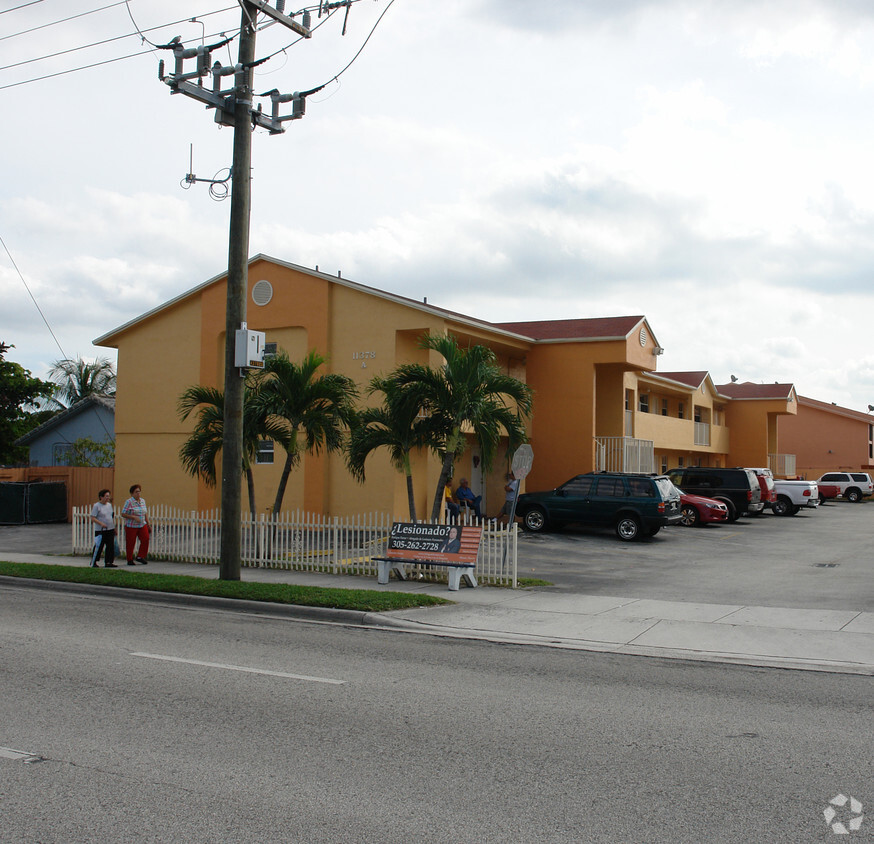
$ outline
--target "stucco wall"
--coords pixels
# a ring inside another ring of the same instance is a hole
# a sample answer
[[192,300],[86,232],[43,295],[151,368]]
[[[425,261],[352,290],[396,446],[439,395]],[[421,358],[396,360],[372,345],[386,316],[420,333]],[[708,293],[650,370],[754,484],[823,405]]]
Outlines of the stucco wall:
[[796,473],[810,479],[816,479],[826,472],[838,470],[853,471],[868,471],[872,462],[869,457],[869,443],[870,427],[874,419],[846,417],[840,413],[808,406],[799,401],[797,416],[780,418],[778,425],[780,452],[796,454]]

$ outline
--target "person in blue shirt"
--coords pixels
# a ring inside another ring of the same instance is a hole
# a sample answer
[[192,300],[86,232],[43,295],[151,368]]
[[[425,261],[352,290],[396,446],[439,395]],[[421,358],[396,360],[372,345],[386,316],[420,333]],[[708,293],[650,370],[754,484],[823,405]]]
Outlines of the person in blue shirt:
[[460,507],[466,507],[473,510],[476,519],[482,519],[481,508],[482,495],[476,496],[470,487],[466,478],[461,478],[459,482],[459,486],[456,492],[456,499]]

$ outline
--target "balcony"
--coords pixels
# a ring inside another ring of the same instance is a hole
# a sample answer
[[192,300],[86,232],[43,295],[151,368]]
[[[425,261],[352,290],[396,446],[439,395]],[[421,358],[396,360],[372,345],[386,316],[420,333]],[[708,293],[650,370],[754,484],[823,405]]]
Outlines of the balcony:
[[780,478],[792,478],[796,476],[796,455],[792,454],[768,454],[768,464],[774,476]]
[[711,427],[709,423],[694,421],[694,445],[699,446],[710,446],[711,442]]
[[643,440],[630,437],[596,437],[595,471],[630,472],[649,474],[655,472],[654,444],[652,440]]

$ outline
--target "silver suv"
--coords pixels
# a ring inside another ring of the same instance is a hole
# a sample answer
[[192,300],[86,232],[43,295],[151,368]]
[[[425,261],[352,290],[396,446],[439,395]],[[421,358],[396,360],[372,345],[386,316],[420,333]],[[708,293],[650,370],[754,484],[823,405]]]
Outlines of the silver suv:
[[874,485],[871,478],[867,473],[841,472],[828,472],[818,479],[817,483],[839,486],[839,493],[847,500],[851,502],[858,502],[864,497],[874,495]]

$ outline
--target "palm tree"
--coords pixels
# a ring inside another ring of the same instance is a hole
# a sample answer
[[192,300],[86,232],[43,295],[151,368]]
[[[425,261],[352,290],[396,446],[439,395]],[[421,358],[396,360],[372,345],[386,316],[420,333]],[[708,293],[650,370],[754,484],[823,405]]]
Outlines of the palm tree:
[[317,371],[327,360],[314,350],[309,352],[300,364],[293,363],[284,352],[268,358],[261,377],[258,404],[262,412],[283,430],[283,437],[278,440],[286,450],[286,459],[280,479],[272,512],[277,515],[281,508],[290,472],[299,462],[303,453],[318,454],[323,449],[329,453],[343,449],[345,432],[355,421],[354,401],[358,395],[357,387],[350,377],[337,374],[316,375]]
[[56,385],[53,401],[59,407],[70,407],[78,401],[91,396],[114,397],[116,389],[116,375],[114,365],[108,358],[98,357],[93,362],[89,362],[80,357],[75,359],[62,359],[55,362],[49,371],[48,376]]
[[[224,406],[224,392],[212,387],[196,385],[185,390],[178,401],[178,411],[183,421],[196,411],[197,419],[194,430],[180,449],[180,456],[184,470],[193,476],[202,478],[209,487],[215,486],[217,480],[216,461],[223,444]],[[266,417],[257,400],[258,384],[247,384],[244,395],[243,422],[243,468],[246,475],[250,512],[254,518],[256,511],[254,478],[252,468],[261,439],[270,439],[284,444],[285,429]]]
[[347,465],[354,477],[360,481],[365,481],[365,461],[372,451],[378,448],[387,448],[390,453],[390,460],[393,466],[406,477],[410,518],[413,522],[417,521],[413,486],[410,453],[415,449],[427,446],[432,437],[429,428],[430,419],[421,415],[421,404],[417,391],[402,387],[391,376],[385,377],[377,376],[372,379],[368,388],[369,395],[380,391],[383,395],[382,406],[365,409],[359,413],[351,434],[347,454]]
[[444,364],[438,368],[417,364],[409,364],[398,367],[393,376],[400,387],[409,389],[419,397],[421,407],[431,416],[432,448],[443,458],[430,518],[437,521],[443,501],[445,486],[452,474],[455,460],[463,454],[467,447],[466,430],[471,430],[479,445],[484,469],[490,467],[503,434],[508,436],[508,452],[512,453],[526,438],[524,421],[530,414],[532,406],[532,390],[528,385],[505,373],[497,366],[495,353],[485,346],[475,345],[465,348],[460,347],[455,337],[446,335],[424,335],[419,342],[420,347],[438,352],[444,359]]

